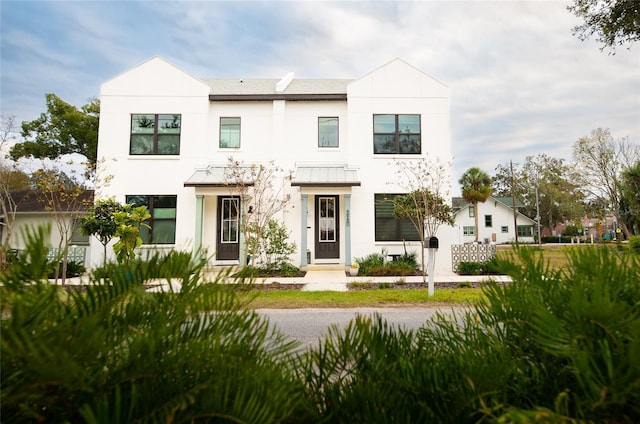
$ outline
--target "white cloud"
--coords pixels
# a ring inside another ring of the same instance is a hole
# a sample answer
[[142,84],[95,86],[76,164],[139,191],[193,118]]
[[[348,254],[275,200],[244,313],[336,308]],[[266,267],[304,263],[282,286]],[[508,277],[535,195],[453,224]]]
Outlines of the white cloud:
[[29,8],[16,2],[3,3],[2,40],[2,107],[30,120],[43,110],[44,93],[53,92],[78,106],[97,93],[100,83],[157,54],[198,77],[279,77],[292,70],[297,77],[358,78],[396,57],[401,57],[450,87],[452,148],[455,159],[453,172],[454,182],[469,166],[478,166],[491,172],[497,164],[524,160],[525,156],[542,152],[569,160],[573,142],[598,127],[609,127],[614,135],[640,141],[640,44],[608,56],[595,41],[581,42],[571,34],[571,28],[580,22],[566,10],[566,2],[556,1],[300,2],[47,2],[45,18],[20,13],[21,8]]

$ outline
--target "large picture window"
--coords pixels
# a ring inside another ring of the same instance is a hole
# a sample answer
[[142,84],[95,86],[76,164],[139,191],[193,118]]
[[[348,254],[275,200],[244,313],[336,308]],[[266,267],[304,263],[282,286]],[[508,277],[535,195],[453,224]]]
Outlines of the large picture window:
[[373,116],[374,142],[374,154],[421,154],[421,134],[420,115],[404,115],[381,114]]
[[238,117],[220,117],[220,129],[219,148],[240,148],[240,139],[241,119]]
[[147,206],[149,212],[151,216],[150,220],[146,222],[150,228],[144,227],[140,229],[140,236],[145,244],[175,244],[176,224],[177,196],[173,195],[131,195],[126,197],[126,202],[135,206]]
[[338,117],[318,117],[318,147],[338,147],[339,145]]
[[130,150],[130,155],[179,155],[180,151],[181,114],[131,114],[131,127]]
[[394,199],[401,194],[375,194],[375,241],[420,241],[419,235],[411,221],[408,219],[399,219],[395,217],[393,210]]
[[534,230],[533,225],[518,225],[517,228],[517,232],[519,237],[532,237],[534,234]]

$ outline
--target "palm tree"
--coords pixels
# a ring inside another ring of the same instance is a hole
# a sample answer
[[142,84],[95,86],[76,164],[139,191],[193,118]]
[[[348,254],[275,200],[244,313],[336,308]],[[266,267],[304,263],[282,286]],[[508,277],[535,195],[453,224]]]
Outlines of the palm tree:
[[477,207],[478,203],[486,201],[492,193],[492,189],[491,185],[492,181],[489,175],[477,167],[471,167],[466,171],[458,181],[462,188],[462,196],[465,201],[470,203],[474,206],[475,226],[475,241],[477,242],[479,237],[478,224],[478,209]]

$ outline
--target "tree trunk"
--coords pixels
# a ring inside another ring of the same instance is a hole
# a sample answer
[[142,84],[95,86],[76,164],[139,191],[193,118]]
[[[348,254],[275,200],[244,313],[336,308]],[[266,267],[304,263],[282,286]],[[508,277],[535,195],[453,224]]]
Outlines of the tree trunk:
[[479,232],[478,217],[478,213],[477,202],[474,202],[473,207],[474,205],[474,210],[475,230],[475,242],[478,242],[479,240]]

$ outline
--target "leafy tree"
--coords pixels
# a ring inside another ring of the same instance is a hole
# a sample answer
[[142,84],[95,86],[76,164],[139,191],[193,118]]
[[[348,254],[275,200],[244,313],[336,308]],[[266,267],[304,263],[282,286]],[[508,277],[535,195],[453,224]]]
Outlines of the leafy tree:
[[626,139],[615,140],[608,129],[599,128],[592,131],[590,136],[582,137],[573,144],[573,157],[581,179],[581,188],[592,198],[601,199],[606,203],[609,210],[620,226],[625,238],[629,238],[629,231],[620,213],[620,184],[621,174],[624,169],[631,168],[640,158],[640,147]]
[[622,172],[622,176],[620,184],[621,194],[621,212],[623,220],[629,229],[633,228],[635,229],[634,233],[637,234],[640,229],[640,160],[635,165]]
[[115,237],[118,232],[118,225],[115,219],[116,212],[124,211],[125,207],[113,198],[106,199],[98,199],[88,214],[81,218],[79,230],[84,234],[90,236],[95,236],[103,246],[103,265],[106,266],[107,256],[107,244]]
[[[523,165],[514,163],[514,188],[516,199],[522,201],[524,205],[519,211],[532,218],[536,216],[539,210],[542,225],[552,232],[558,223],[578,220],[586,212],[584,206],[584,194],[580,189],[574,169],[566,163],[564,159],[554,158],[545,154],[539,154],[534,156],[527,156]],[[494,195],[504,197],[511,197],[511,172],[508,165],[498,165],[493,179]],[[538,193],[538,205],[536,201],[536,189]]]
[[491,178],[488,174],[476,167],[472,167],[465,172],[459,180],[459,183],[462,187],[462,196],[464,200],[472,204],[476,213],[475,214],[475,241],[477,242],[479,238],[478,212],[478,203],[484,202],[490,197],[492,193]]
[[[289,262],[289,256],[295,252],[296,248],[295,243],[288,241],[289,237],[289,232],[284,224],[273,219],[269,220],[265,229],[249,228],[249,234],[256,234],[260,233],[264,236],[259,240],[257,244],[251,243],[250,246],[257,247],[257,251],[249,250],[250,255],[260,261],[260,266],[269,271],[280,269]],[[254,222],[250,225],[257,225]]]
[[135,253],[135,249],[141,246],[143,241],[140,235],[140,228],[143,227],[151,228],[144,222],[151,218],[146,206],[142,205],[137,207],[128,204],[121,210],[114,212],[114,222],[116,226],[115,236],[118,237],[118,241],[114,244],[113,248],[119,263],[124,264],[129,264],[134,257]]
[[34,120],[22,122],[22,135],[26,140],[14,145],[11,151],[11,156],[14,160],[23,157],[32,156],[38,158],[47,158],[54,159],[62,155],[72,153],[78,153],[85,156],[90,166],[95,165],[97,157],[97,149],[100,101],[95,98],[79,109],[72,105],[67,103],[54,94],[50,93],[45,95],[47,111]]
[[598,37],[597,40],[603,44],[602,50],[607,47],[614,51],[616,46],[635,42],[640,40],[640,3],[636,0],[574,0],[573,4],[566,8],[578,17],[583,19],[584,23],[573,28],[574,35],[577,35],[579,39],[584,41],[594,34]]
[[[394,204],[394,214],[398,217],[409,218],[419,234],[421,246],[421,257],[423,282],[425,278],[425,265],[424,254],[427,239],[436,236],[440,225],[445,224],[453,225],[450,206],[444,199],[449,196],[449,188],[447,184],[448,175],[446,167],[439,159],[433,160],[426,158],[414,161],[396,161],[397,173],[397,180],[404,189],[408,190],[407,194],[398,197]],[[429,283],[428,288],[429,296],[434,296],[434,269],[435,259],[430,249],[429,266]]]

